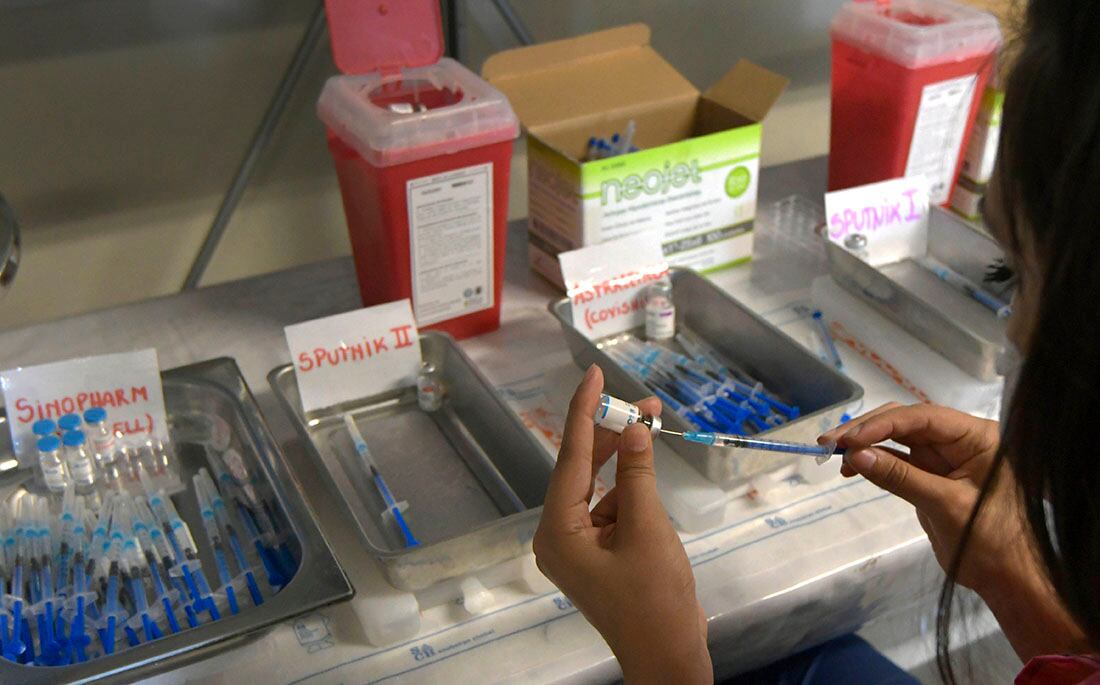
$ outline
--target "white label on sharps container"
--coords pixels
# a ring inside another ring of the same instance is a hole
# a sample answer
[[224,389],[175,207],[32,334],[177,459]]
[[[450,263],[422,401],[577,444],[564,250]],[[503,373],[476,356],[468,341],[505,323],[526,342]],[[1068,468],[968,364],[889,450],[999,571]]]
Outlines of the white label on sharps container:
[[931,184],[931,204],[942,204],[948,200],[954,173],[958,162],[962,143],[977,81],[977,75],[970,75],[927,85],[923,89],[910,147],[905,177],[924,175]]
[[489,308],[494,304],[493,277],[493,164],[488,163],[407,181],[407,198],[410,232],[413,305],[417,325],[422,326]]

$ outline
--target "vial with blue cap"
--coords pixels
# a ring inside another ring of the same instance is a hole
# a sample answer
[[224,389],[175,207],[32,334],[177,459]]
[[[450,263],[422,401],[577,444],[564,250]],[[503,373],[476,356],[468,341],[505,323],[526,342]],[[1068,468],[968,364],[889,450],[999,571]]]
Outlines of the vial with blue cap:
[[53,435],[57,432],[57,424],[51,419],[46,418],[37,421],[32,424],[32,432],[36,437],[38,439]]
[[78,429],[81,427],[81,419],[79,415],[75,413],[70,413],[60,417],[57,422],[59,431],[64,435],[65,432]]
[[38,461],[46,488],[52,492],[57,493],[63,493],[69,480],[69,478],[65,463],[61,456],[61,442],[55,435],[46,435],[37,441]]
[[64,434],[62,441],[65,447],[65,461],[78,492],[82,494],[89,492],[94,488],[95,480],[95,465],[93,459],[86,446],[86,436],[82,430],[70,430]]

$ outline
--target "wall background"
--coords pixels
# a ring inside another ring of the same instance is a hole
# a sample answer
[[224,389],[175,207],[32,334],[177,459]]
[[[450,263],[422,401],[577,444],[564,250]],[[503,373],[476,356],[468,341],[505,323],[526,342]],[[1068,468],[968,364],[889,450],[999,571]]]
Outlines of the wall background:
[[[178,291],[220,201],[315,5],[301,0],[0,0],[0,190],[14,207],[23,224],[24,256],[15,286],[0,306],[0,330]],[[653,26],[653,45],[699,87],[711,84],[739,57],[747,57],[793,78],[792,86],[765,124],[764,163],[769,164],[825,153],[828,139],[828,23],[842,0],[513,0],[514,6],[539,42],[640,20]],[[206,274],[205,285],[344,254],[349,251],[336,182],[313,107],[324,80],[334,72],[326,39],[313,55],[279,129]],[[477,71],[487,55],[516,44],[488,0],[461,0],[462,61]],[[521,143],[513,169],[512,216],[526,214],[526,166]]]

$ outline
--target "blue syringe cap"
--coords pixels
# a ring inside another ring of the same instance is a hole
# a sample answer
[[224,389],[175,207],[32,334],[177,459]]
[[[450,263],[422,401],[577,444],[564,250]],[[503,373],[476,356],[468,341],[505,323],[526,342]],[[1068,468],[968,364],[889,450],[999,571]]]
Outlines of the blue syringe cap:
[[74,447],[83,445],[85,442],[85,435],[83,431],[79,430],[70,430],[65,433],[63,437],[63,443],[65,446]]
[[54,433],[57,428],[56,423],[50,419],[42,419],[32,424],[32,430],[33,434],[42,437],[48,436]]
[[107,414],[105,409],[101,407],[92,407],[84,412],[84,421],[88,423],[98,423],[106,420]]
[[59,418],[58,422],[58,426],[61,430],[66,431],[77,429],[81,424],[81,419],[79,415],[74,413],[70,414],[67,414]]
[[60,446],[60,441],[55,435],[49,435],[38,440],[37,447],[40,452],[49,452],[56,451]]

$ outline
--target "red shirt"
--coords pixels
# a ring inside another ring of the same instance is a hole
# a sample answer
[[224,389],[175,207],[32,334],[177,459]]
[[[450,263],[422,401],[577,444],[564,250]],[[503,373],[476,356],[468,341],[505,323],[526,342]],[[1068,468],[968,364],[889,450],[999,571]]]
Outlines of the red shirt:
[[1074,656],[1051,655],[1032,658],[1014,680],[1016,685],[1100,685],[1100,659],[1092,656]]

